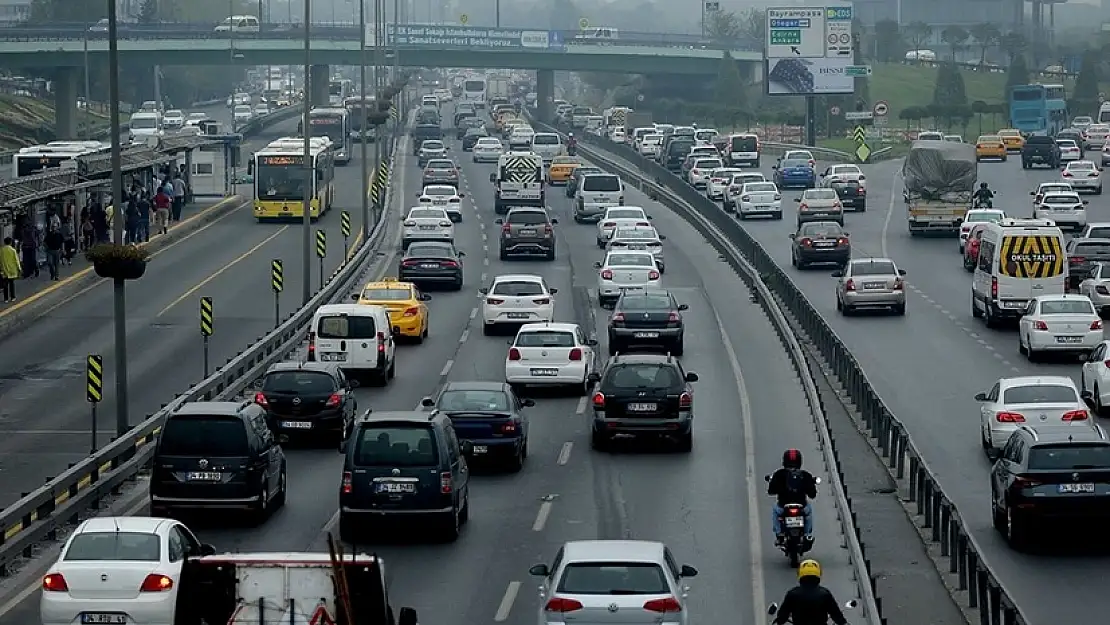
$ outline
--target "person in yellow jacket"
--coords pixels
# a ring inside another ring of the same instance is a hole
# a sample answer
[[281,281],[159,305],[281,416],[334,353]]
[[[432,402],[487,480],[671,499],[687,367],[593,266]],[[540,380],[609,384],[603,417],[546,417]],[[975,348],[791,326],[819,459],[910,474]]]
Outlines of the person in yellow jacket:
[[14,247],[14,243],[12,237],[6,237],[0,247],[0,289],[3,293],[5,303],[14,302],[16,298],[15,289],[15,282],[23,273],[18,251]]

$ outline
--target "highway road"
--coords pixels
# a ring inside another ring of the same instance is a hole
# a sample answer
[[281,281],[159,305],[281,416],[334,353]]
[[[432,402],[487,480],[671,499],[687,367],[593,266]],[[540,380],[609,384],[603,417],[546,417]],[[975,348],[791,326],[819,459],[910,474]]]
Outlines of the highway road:
[[[285,260],[285,289],[280,301],[282,318],[300,306],[302,286],[300,225],[257,224],[246,204],[154,254],[144,278],[127,285],[127,318],[130,423],[134,425],[204,376],[203,349],[199,326],[199,299],[205,295],[214,299],[215,331],[209,354],[212,371],[275,326],[274,296],[270,286],[270,260]],[[91,410],[85,399],[84,361],[88,353],[102,354],[105,362],[104,401],[98,407],[99,444],[104,445],[115,434],[115,397],[113,291],[109,281],[101,281],[80,293],[0,345],[4,357],[0,366],[0,505],[6,506],[89,453],[91,442]],[[336,169],[337,202],[316,226],[328,234],[327,276],[340,264],[343,252],[339,210],[351,211],[353,235],[361,232],[360,166],[357,155],[350,165]],[[313,257],[311,278],[314,291],[319,285],[319,265]],[[262,146],[267,139],[248,140],[244,155]],[[281,124],[280,130],[295,134],[296,119]],[[250,187],[240,186],[240,192],[251,198]]]
[[[761,476],[777,468],[783,448],[800,447],[815,472],[822,474],[813,426],[792,369],[770,325],[738,279],[693,229],[636,193],[627,202],[644,204],[664,226],[668,239],[666,282],[689,307],[685,365],[702,376],[695,389],[696,420],[694,453],[680,454],[635,444],[606,455],[590,451],[585,398],[542,395],[531,412],[530,454],[523,472],[505,475],[479,470],[472,485],[470,521],[458,542],[444,545],[386,535],[364,549],[378,553],[390,564],[393,597],[398,604],[417,606],[422,622],[503,622],[522,625],[534,623],[538,599],[526,569],[533,563],[549,562],[562,542],[575,539],[628,538],[664,540],[682,562],[698,567],[702,575],[691,580],[691,612],[705,622],[761,622],[766,603],[779,599],[795,578],[784,556],[771,548],[770,505]],[[385,389],[357,389],[360,408],[411,410],[446,380],[501,379],[508,338],[482,336],[476,289],[499,273],[535,272],[559,289],[557,319],[579,323],[605,343],[604,314],[591,296],[600,252],[594,247],[594,227],[574,224],[561,188],[554,189],[549,202],[559,220],[557,261],[499,261],[489,176],[493,166],[463,161],[465,221],[456,227],[458,246],[467,253],[462,292],[431,292],[431,338],[422,345],[402,345],[395,382]],[[289,504],[260,528],[195,526],[201,539],[229,551],[323,549],[325,532],[335,529],[341,458],[333,449],[288,449]],[[817,543],[813,555],[824,563],[827,582],[843,602],[854,595],[849,566],[827,491],[817,502]],[[408,198],[418,192],[418,169],[407,157],[397,180]],[[5,622],[35,618],[35,593],[0,618]]]
[[[782,222],[746,220],[744,226],[791,276],[851,350],[893,412],[905,425],[978,541],[986,550],[986,559],[1034,625],[1070,621],[1110,610],[1110,597],[1098,592],[1098,582],[1110,561],[1106,551],[1090,540],[1073,547],[1071,540],[1054,541],[1029,555],[1011,550],[990,524],[989,464],[978,444],[979,411],[973,395],[989,389],[998,378],[1019,375],[1070,375],[1078,381],[1080,367],[1075,361],[1031,364],[1018,354],[1015,329],[990,330],[970,315],[970,274],[964,271],[954,238],[910,238],[901,193],[900,160],[864,166],[870,198],[866,213],[848,213],[845,225],[851,236],[854,256],[889,256],[908,272],[908,314],[904,317],[866,314],[847,318],[836,314],[832,268],[791,269],[789,233],[794,232],[797,191],[784,192]],[[1030,216],[1031,204],[1028,192],[1041,182],[1059,179],[1057,170],[1023,171],[1017,158],[1004,163],[986,162],[979,166],[979,178],[1001,194],[995,204],[1014,216]],[[1105,196],[1086,196],[1090,221],[1110,221],[1110,200]]]

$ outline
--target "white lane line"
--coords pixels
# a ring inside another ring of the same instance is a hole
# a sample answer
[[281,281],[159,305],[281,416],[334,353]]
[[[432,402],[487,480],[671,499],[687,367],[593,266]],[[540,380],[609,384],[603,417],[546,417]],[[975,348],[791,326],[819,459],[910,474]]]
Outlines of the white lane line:
[[483,272],[480,276],[480,282],[485,283],[488,277],[488,273]]
[[448,375],[454,363],[454,359],[450,359],[446,361],[446,362],[439,375],[443,377]]
[[522,583],[518,581],[511,581],[508,585],[495,615],[495,622],[502,622],[507,620],[517,596]]
[[469,336],[469,329],[465,329],[459,339],[460,344],[464,343],[468,340]]
[[[485,266],[489,266],[490,264],[490,260],[487,256],[486,258],[483,258],[483,265]],[[488,251],[488,250],[489,249],[485,250]]]
[[483,245],[483,251],[488,253],[489,249],[488,245]]
[[584,414],[587,404],[587,397],[581,397],[578,402],[576,408],[576,414],[579,415]]
[[[471,320],[475,319],[479,311],[479,309],[475,307],[470,311],[469,318]],[[484,277],[483,275],[483,279],[484,281]]]
[[897,180],[900,172],[896,169],[892,177],[891,191],[887,214],[885,216],[881,232],[881,239],[880,241],[882,257],[889,258],[888,251],[888,246],[887,242],[888,234],[894,211],[896,195],[894,191],[897,187]]
[[[482,240],[484,241],[488,241],[488,236],[487,234],[483,232],[482,235]],[[484,229],[484,226],[483,227]]]
[[552,509],[552,501],[544,501],[540,507],[535,521],[532,527],[533,531],[538,532],[542,531],[545,526]]
[[557,460],[557,465],[563,466],[567,464],[569,460],[573,447],[573,442],[569,441],[563,444]]

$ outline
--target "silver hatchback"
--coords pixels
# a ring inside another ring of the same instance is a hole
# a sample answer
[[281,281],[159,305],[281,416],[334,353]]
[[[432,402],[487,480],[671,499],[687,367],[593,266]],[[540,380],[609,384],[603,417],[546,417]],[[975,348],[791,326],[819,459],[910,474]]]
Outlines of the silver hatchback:
[[896,315],[904,315],[906,310],[905,285],[903,278],[906,274],[905,270],[898,269],[893,260],[885,258],[868,258],[849,261],[843,270],[834,272],[832,276],[838,278],[836,289],[836,309],[846,316],[859,309],[870,308],[891,309]]

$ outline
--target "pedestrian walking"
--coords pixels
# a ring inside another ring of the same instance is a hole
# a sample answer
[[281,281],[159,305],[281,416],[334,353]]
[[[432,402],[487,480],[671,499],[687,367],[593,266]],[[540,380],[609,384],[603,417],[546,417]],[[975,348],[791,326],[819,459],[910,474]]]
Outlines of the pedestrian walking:
[[65,242],[59,228],[55,228],[50,226],[45,234],[43,243],[45,249],[47,264],[51,280],[56,281],[60,280],[60,266]]
[[174,222],[180,222],[186,198],[186,185],[179,171],[172,180],[173,194],[173,218]]
[[137,208],[139,216],[139,222],[137,236],[139,241],[144,242],[149,242],[150,235],[151,203],[146,189],[140,188],[137,198]]
[[162,234],[167,234],[168,230],[170,215],[170,208],[172,201],[171,196],[165,192],[165,188],[161,187],[158,191],[154,198],[155,214],[155,229]]
[[0,290],[3,294],[4,302],[8,303],[16,301],[15,281],[21,277],[22,269],[19,254],[14,246],[14,240],[10,237],[6,237],[0,247]]
[[77,252],[77,244],[74,227],[72,206],[67,208],[63,217],[59,231],[63,239],[63,245],[62,262],[67,265],[72,265],[72,261]]

